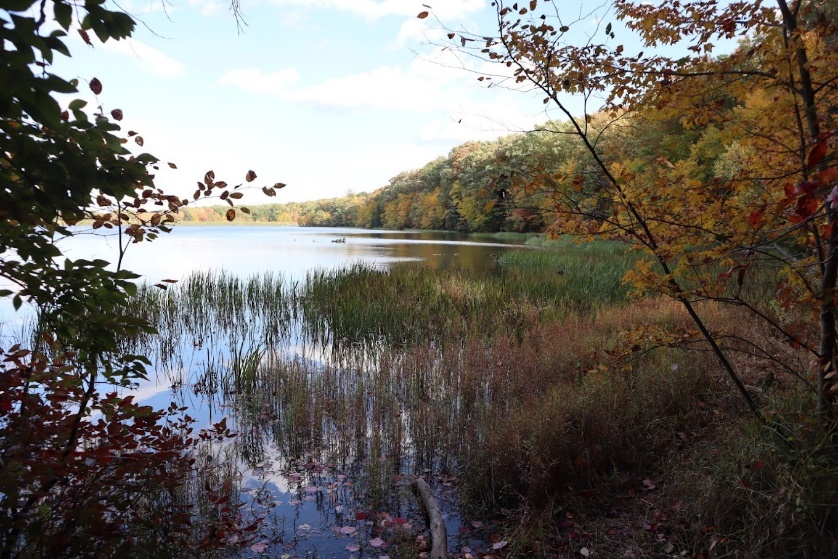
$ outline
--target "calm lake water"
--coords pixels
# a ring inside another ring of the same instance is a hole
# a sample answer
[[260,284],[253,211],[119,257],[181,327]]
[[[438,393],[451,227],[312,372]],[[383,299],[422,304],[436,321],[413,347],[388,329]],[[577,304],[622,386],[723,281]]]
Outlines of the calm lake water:
[[[186,407],[200,428],[225,417],[240,433],[230,446],[213,449],[213,460],[227,460],[236,470],[243,496],[259,514],[267,517],[270,530],[255,545],[251,554],[276,557],[385,558],[404,528],[421,521],[415,501],[406,490],[411,474],[421,473],[429,478],[445,512],[452,549],[461,550],[482,546],[479,530],[472,541],[471,529],[483,524],[478,520],[461,518],[456,497],[456,482],[447,471],[437,471],[427,465],[418,470],[408,459],[404,468],[397,464],[386,498],[377,497],[378,508],[371,510],[369,485],[363,479],[372,477],[369,465],[354,451],[352,463],[320,463],[309,454],[288,455],[288,448],[277,434],[283,404],[244,402],[214,387],[208,372],[228,362],[236,340],[196,341],[170,340],[179,357],[158,368],[153,376],[134,390],[138,401],[163,409],[173,400]],[[304,280],[307,271],[316,268],[335,269],[361,262],[383,268],[420,265],[440,269],[460,269],[494,274],[498,253],[522,248],[511,243],[484,242],[478,237],[440,232],[371,231],[354,229],[265,226],[182,226],[153,242],[130,246],[122,267],[142,275],[150,284],[165,279],[182,280],[194,271],[223,270],[240,278],[269,271],[292,281]],[[68,258],[117,260],[115,237],[86,234],[65,240],[62,249]],[[321,356],[289,339],[283,350],[285,362],[319,362]],[[6,318],[6,337],[26,313],[15,315],[6,301],[0,312]]]
[[[312,268],[334,268],[357,262],[371,263],[384,267],[412,262],[439,269],[464,269],[489,272],[495,268],[493,255],[515,247],[513,243],[483,242],[477,237],[463,234],[443,232],[366,230],[343,228],[307,228],[284,226],[190,226],[176,226],[172,232],[151,243],[142,243],[130,246],[123,267],[144,276],[152,283],[164,279],[180,279],[194,270],[223,269],[240,276],[269,271],[281,273],[292,279],[300,279]],[[115,237],[90,234],[67,239],[63,248],[69,258],[99,258],[113,262],[117,255]]]

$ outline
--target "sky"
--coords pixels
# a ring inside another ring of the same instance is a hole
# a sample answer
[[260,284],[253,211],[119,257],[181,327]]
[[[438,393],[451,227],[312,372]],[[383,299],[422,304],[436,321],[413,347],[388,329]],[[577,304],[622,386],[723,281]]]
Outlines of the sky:
[[[401,171],[418,168],[469,140],[491,140],[506,134],[530,129],[548,119],[543,103],[532,94],[487,87],[475,79],[481,61],[464,58],[443,47],[444,27],[491,33],[495,13],[488,0],[425,0],[433,15],[421,20],[415,16],[428,8],[418,0],[241,0],[241,27],[224,0],[122,0],[119,5],[139,22],[131,40],[99,43],[92,34],[94,47],[86,46],[76,32],[66,38],[73,58],[56,60],[53,71],[64,78],[80,78],[82,95],[108,112],[119,107],[124,113],[123,128],[137,131],[144,138],[144,150],[177,165],[177,170],[160,169],[157,185],[180,196],[190,196],[206,171],[214,169],[217,179],[237,185],[251,168],[258,176],[253,186],[287,183],[275,199],[267,199],[257,191],[247,193],[243,202],[251,204],[313,200],[376,190]],[[103,83],[103,92],[95,99],[84,83],[95,77]],[[580,32],[591,33],[598,19],[580,24]]]

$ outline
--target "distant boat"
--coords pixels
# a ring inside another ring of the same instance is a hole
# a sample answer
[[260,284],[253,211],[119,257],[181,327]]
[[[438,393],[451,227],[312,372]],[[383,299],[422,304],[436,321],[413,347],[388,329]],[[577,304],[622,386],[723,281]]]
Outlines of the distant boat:
[[346,237],[342,238],[333,239],[331,242],[336,243],[346,243]]

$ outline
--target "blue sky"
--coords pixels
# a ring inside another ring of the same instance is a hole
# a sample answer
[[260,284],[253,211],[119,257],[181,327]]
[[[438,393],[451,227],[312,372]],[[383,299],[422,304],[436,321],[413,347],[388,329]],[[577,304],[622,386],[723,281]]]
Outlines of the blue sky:
[[[119,5],[140,21],[134,37],[128,41],[97,43],[91,49],[74,32],[67,40],[74,57],[57,61],[54,69],[59,75],[87,80],[97,76],[105,87],[97,100],[107,112],[117,107],[125,112],[124,128],[138,131],[145,139],[144,149],[179,166],[176,171],[161,170],[157,185],[182,196],[189,196],[206,170],[214,169],[218,178],[236,185],[250,168],[258,174],[257,185],[285,182],[289,186],[271,201],[284,202],[318,199],[379,188],[398,172],[420,167],[464,141],[489,139],[529,128],[548,119],[540,99],[526,93],[484,88],[462,65],[476,70],[479,60],[458,60],[454,53],[431,44],[442,37],[439,21],[451,28],[492,31],[494,12],[487,0],[428,0],[435,16],[420,20],[415,16],[425,9],[421,0],[242,0],[241,7],[246,23],[240,34],[228,4],[221,0],[127,0]],[[253,204],[269,201],[255,191],[242,201]],[[579,25],[580,33],[594,31],[593,20]]]

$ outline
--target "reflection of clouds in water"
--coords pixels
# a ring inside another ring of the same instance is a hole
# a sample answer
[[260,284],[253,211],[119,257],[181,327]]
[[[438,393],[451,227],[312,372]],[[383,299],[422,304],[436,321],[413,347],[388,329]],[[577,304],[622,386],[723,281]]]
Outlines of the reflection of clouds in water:
[[160,384],[154,381],[151,380],[147,381],[141,381],[140,385],[136,388],[131,390],[122,390],[122,396],[133,395],[136,402],[144,402],[161,394],[171,392],[171,386],[168,384]]
[[292,491],[289,481],[285,476],[270,468],[266,468],[261,470],[256,470],[257,474],[251,469],[244,467],[242,471],[241,488],[260,488],[266,485],[276,496],[285,497],[296,494],[296,490]]

